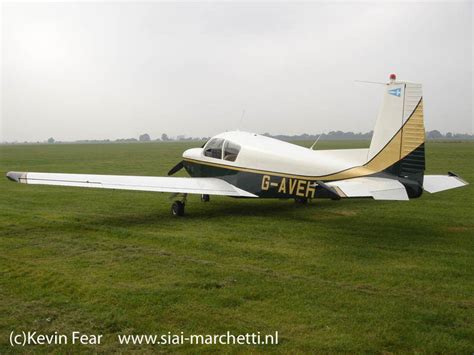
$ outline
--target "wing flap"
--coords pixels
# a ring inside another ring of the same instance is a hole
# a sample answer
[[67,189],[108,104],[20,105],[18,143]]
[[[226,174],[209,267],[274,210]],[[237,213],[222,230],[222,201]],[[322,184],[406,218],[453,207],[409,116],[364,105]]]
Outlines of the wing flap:
[[398,180],[376,177],[361,177],[363,178],[358,178],[335,181],[326,183],[328,185],[334,187],[341,197],[351,198],[358,197],[371,197],[376,200],[409,200],[405,187]]
[[215,178],[202,178],[168,177],[134,176],[108,175],[70,174],[25,172],[9,172],[6,177],[16,182],[28,184],[46,185],[67,186],[97,188],[128,190],[160,192],[219,195],[239,197],[258,197],[248,192],[238,188],[223,180]]

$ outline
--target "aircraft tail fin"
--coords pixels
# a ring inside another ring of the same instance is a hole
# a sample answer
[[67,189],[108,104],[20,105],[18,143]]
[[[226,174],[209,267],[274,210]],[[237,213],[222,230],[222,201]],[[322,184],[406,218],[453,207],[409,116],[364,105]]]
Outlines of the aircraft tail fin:
[[390,154],[397,162],[389,167],[384,171],[404,179],[415,182],[422,186],[425,167],[425,152],[424,148],[425,136],[422,93],[422,84],[398,81],[393,73],[390,78],[390,82],[386,84],[382,107],[377,118],[368,154],[368,162],[381,154]]

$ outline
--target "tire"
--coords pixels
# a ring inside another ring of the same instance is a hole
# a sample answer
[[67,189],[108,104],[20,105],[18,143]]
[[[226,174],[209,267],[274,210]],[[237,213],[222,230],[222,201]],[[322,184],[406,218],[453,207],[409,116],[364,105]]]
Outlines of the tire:
[[295,198],[295,203],[299,205],[306,205],[308,203],[308,199],[306,198]]
[[175,201],[172,205],[171,210],[173,216],[184,216],[184,208],[185,206],[183,202],[179,201]]
[[201,201],[204,202],[209,202],[210,200],[210,196],[206,194],[202,194],[201,197]]

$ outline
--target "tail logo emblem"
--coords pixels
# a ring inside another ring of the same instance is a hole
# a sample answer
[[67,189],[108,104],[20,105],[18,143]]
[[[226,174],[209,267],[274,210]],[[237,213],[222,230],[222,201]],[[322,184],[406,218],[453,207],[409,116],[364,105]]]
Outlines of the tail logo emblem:
[[401,95],[401,88],[396,88],[398,89],[392,89],[388,91],[389,94],[395,96],[400,97]]

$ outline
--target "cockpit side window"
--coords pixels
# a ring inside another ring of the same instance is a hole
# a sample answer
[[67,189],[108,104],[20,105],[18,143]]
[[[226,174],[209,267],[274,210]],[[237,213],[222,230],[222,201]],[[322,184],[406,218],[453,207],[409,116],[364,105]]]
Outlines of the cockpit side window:
[[232,142],[228,141],[226,141],[224,145],[224,160],[231,161],[235,161],[240,151],[241,147],[238,145]]
[[224,139],[216,138],[209,140],[204,149],[204,154],[205,156],[217,159],[222,159],[222,149],[224,141]]

